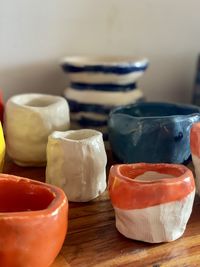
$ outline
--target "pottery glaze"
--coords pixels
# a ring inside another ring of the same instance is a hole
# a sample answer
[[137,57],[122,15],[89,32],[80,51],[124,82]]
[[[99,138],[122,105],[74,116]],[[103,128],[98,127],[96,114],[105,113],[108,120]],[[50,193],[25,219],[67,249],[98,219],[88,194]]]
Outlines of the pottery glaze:
[[0,172],[4,171],[3,170],[5,155],[6,147],[4,137],[2,126],[0,121]]
[[49,136],[47,148],[47,157],[46,180],[47,183],[53,184],[62,188],[68,197],[69,201],[80,202],[90,201],[102,193],[106,188],[106,170],[105,170],[107,159],[103,141],[101,133],[95,130],[87,129],[82,129],[82,130],[59,132],[58,131],[53,133]]
[[141,103],[119,107],[115,109],[110,113],[108,125],[109,131],[109,141],[114,154],[119,161],[125,163],[147,162],[148,163],[184,163],[190,156],[190,130],[193,123],[200,121],[200,108],[195,106],[180,104],[147,102],[145,103]]
[[63,69],[67,74],[70,84],[68,88],[64,91],[64,95],[68,101],[70,106],[72,123],[72,127],[76,129],[79,128],[92,128],[101,131],[104,135],[104,140],[107,140],[107,121],[109,112],[112,108],[117,106],[140,101],[144,98],[142,91],[138,89],[136,83],[138,80],[144,73],[148,66],[148,59],[132,59],[125,57],[67,57],[63,59],[61,64]]
[[3,93],[1,89],[0,92],[0,119],[1,123],[3,123],[4,109],[4,108]]
[[5,121],[4,127],[5,131],[8,155],[13,159],[16,164],[23,166],[41,166],[46,164],[46,147],[49,135],[55,130],[65,130],[69,129],[70,123],[68,104],[64,98],[57,96],[41,94],[23,94],[11,97],[6,104]]
[[191,129],[190,139],[190,143],[192,159],[195,171],[196,181],[196,185],[198,194],[200,195],[200,123],[194,123]]
[[182,236],[191,213],[195,194],[195,186],[193,176],[191,171],[183,165],[167,164],[152,164],[140,163],[138,164],[126,164],[112,166],[109,175],[109,192],[112,204],[115,210],[116,222],[116,226],[119,232],[125,236],[132,239],[153,243],[167,242],[175,240]]
[[0,174],[0,256],[0,266],[5,267],[17,267],[21,266],[38,267],[50,267],[60,250],[64,241],[67,230],[68,202],[64,193],[62,190],[53,186],[20,177],[9,175]]

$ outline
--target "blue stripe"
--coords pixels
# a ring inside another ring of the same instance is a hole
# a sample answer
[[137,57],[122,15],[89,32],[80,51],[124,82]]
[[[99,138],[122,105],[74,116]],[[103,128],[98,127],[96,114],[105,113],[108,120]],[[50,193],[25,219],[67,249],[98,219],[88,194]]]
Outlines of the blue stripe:
[[78,120],[75,119],[71,120],[79,124],[80,126],[85,127],[98,127],[107,126],[107,120],[100,121],[98,120],[91,119],[84,117],[80,118],[82,119],[76,119]]
[[93,66],[75,66],[68,63],[62,63],[62,67],[65,72],[77,73],[88,72],[99,73],[112,74],[116,74],[120,75],[132,73],[133,72],[144,71],[147,69],[148,65],[147,61],[143,64],[126,64],[119,66],[120,65],[112,66],[95,65]]
[[79,90],[88,90],[103,91],[120,92],[120,91],[123,92],[130,91],[136,88],[136,83],[132,83],[124,85],[112,84],[103,84],[105,83],[100,84],[96,84],[80,83],[71,83],[71,88]]
[[81,112],[79,111],[88,112],[94,112],[100,114],[109,114],[112,108],[114,108],[114,106],[108,106],[93,104],[85,104],[72,100],[69,99],[65,97],[66,98],[68,102],[70,107],[70,111],[73,112]]
[[[69,104],[70,110],[70,112],[82,112],[80,111],[87,112],[91,112],[105,115],[109,115],[110,111],[114,108],[116,108],[116,106],[112,106],[96,104],[82,103],[69,99],[64,96]],[[137,99],[137,101],[133,103],[144,102],[145,100],[145,98],[143,97]],[[130,102],[129,104],[131,104]]]

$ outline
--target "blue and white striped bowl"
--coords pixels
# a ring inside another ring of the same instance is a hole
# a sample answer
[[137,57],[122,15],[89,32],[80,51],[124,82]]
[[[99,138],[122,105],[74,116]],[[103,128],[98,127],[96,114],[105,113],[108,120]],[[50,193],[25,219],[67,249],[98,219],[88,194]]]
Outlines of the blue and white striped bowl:
[[69,79],[70,85],[64,92],[64,95],[69,102],[71,113],[71,118],[74,128],[94,128],[103,132],[105,141],[107,138],[107,125],[108,115],[112,108],[119,106],[137,102],[143,100],[143,94],[141,90],[137,88],[136,81],[141,77],[148,66],[148,59],[136,60],[131,60],[127,58],[111,57],[107,58],[81,57],[68,57],[63,59],[61,64],[63,69],[67,74]]

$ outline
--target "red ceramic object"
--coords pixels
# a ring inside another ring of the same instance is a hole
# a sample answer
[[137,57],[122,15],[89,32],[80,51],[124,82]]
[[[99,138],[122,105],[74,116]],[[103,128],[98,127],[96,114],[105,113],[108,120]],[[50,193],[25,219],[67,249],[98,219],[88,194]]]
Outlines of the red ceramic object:
[[64,193],[61,189],[50,185],[15,176],[0,174],[0,266],[5,267],[50,267],[60,250],[66,236],[67,228],[68,202]]
[[200,122],[198,123],[193,124],[192,129],[191,127],[190,140],[190,146],[192,155],[194,155],[199,158],[200,158]]
[[190,145],[192,157],[192,159],[195,171],[196,177],[196,185],[198,194],[200,195],[200,123],[194,123],[191,129],[190,138]]

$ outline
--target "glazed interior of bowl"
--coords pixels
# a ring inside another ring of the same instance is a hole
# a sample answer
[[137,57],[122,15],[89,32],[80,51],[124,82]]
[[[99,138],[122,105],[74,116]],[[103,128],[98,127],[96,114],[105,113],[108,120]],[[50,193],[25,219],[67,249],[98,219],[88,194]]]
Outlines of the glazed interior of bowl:
[[5,179],[0,177],[0,213],[13,212],[34,211],[43,210],[47,208],[52,202],[55,198],[55,194],[48,189],[48,188],[36,183],[32,183],[28,181],[24,180]]
[[185,116],[200,113],[200,108],[195,106],[189,105],[174,104],[170,103],[148,102],[146,103],[140,103],[126,106],[115,109],[111,114],[123,114],[135,117],[144,117],[142,118],[151,117],[158,117],[179,116]]
[[143,64],[148,64],[148,60],[145,58],[140,58],[124,56],[101,56],[103,57],[97,56],[91,56],[85,57],[79,56],[72,56],[70,57],[65,57],[62,61],[62,63],[67,64],[79,66],[84,65],[82,66],[106,65],[112,65],[131,64],[139,64],[145,65]]

